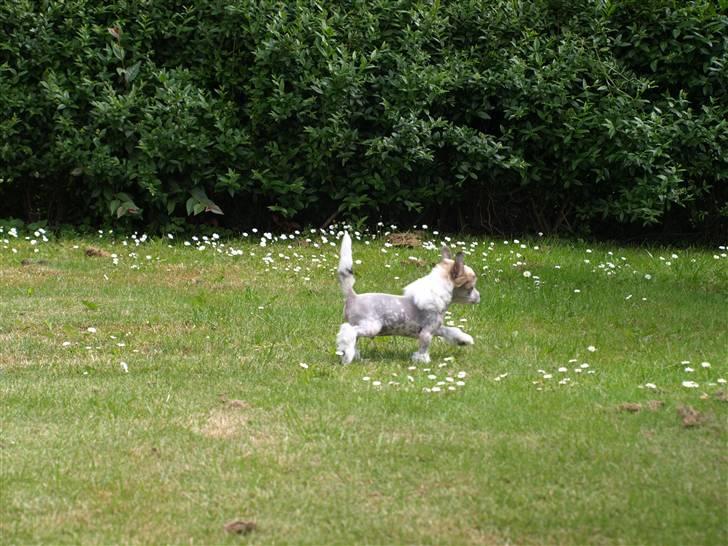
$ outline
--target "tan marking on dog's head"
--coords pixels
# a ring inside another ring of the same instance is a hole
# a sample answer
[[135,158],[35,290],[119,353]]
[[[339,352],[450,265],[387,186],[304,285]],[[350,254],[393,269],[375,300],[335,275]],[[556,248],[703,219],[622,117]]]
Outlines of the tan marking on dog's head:
[[474,287],[477,279],[476,275],[470,267],[464,264],[464,254],[460,251],[454,260],[444,257],[440,263],[443,276],[452,281],[455,287],[460,288],[460,287],[469,289]]
[[472,269],[468,266],[463,266],[461,274],[453,280],[455,286],[464,288],[469,289],[474,288],[477,279],[476,275]]

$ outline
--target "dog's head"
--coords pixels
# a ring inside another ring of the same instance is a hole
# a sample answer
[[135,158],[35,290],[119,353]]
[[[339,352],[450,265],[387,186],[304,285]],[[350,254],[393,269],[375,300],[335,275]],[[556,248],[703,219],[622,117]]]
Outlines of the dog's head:
[[475,286],[477,278],[472,268],[464,264],[464,254],[461,252],[457,253],[454,260],[448,247],[443,245],[442,252],[442,261],[441,265],[443,266],[453,284],[453,288],[452,303],[475,304],[480,303],[480,295]]

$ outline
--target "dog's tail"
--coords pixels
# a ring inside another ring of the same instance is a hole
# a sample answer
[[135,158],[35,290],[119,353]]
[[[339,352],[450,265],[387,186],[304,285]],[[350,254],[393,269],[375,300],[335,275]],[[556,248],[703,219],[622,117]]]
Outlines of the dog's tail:
[[346,298],[347,297],[355,295],[353,288],[355,281],[353,273],[352,242],[349,234],[345,232],[342,239],[339,265],[338,268],[338,276],[342,292]]

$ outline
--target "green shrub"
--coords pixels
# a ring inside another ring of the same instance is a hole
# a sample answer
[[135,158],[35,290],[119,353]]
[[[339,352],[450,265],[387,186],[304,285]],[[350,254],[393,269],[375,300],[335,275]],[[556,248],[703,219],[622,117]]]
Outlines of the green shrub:
[[727,89],[728,17],[711,2],[515,0],[290,2],[241,0],[177,2],[117,1],[105,4],[83,0],[36,2],[18,0],[0,6],[0,214],[88,225],[109,224],[171,230],[193,215],[218,216],[227,226],[266,225],[277,217],[315,223],[336,217],[420,220],[452,227],[511,231],[612,229],[618,225],[655,225],[679,229],[716,230],[728,217]]

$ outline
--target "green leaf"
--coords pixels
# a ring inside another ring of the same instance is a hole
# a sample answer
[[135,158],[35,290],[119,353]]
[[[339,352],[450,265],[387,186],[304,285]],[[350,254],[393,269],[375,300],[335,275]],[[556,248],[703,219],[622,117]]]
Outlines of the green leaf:
[[98,310],[99,306],[95,303],[91,301],[87,300],[81,300],[81,303],[89,310],[94,311]]
[[116,43],[112,43],[111,45],[112,51],[114,55],[119,61],[123,61],[125,57],[125,51],[120,45]]
[[220,207],[208,197],[203,187],[195,187],[190,190],[192,197],[188,199],[187,206],[188,216],[192,213],[196,215],[204,211],[220,215],[224,214]]
[[225,214],[223,212],[217,204],[211,203],[212,204],[208,204],[205,208],[205,212],[211,212],[215,214],[221,215]]
[[139,61],[127,69],[126,70],[124,75],[126,83],[132,83],[139,73],[141,64],[141,62]]

